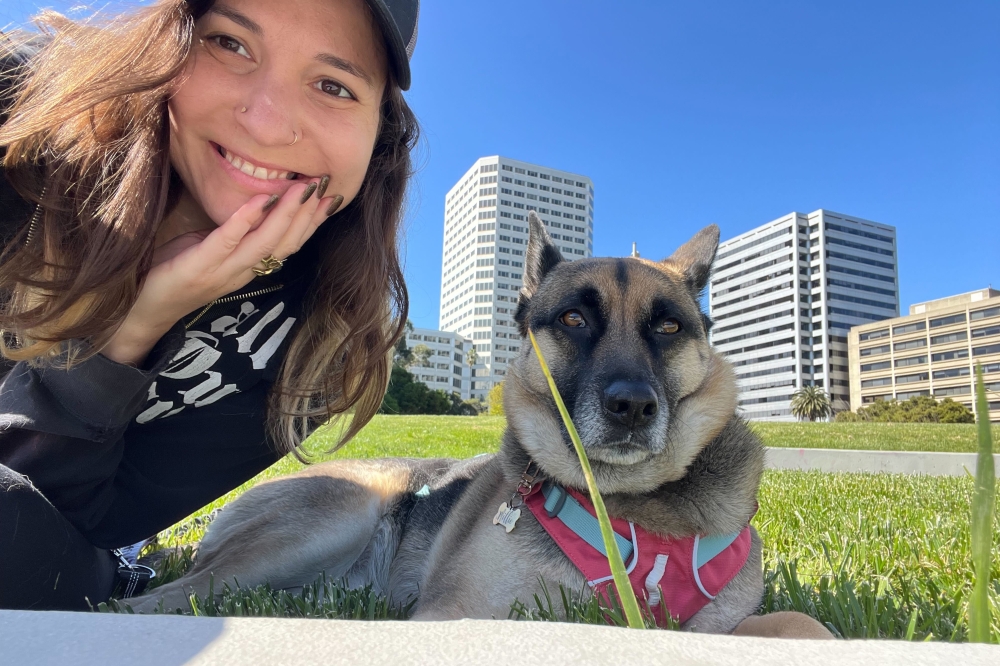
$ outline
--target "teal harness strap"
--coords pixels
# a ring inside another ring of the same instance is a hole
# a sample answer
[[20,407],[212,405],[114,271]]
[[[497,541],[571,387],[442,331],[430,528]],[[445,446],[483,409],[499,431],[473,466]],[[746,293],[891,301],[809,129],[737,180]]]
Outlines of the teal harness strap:
[[[544,484],[542,490],[545,499],[544,508],[550,517],[557,518],[587,543],[607,558],[607,552],[605,548],[598,520],[587,511],[584,507],[563,488],[553,484]],[[633,553],[633,542],[615,532],[615,538],[624,563],[628,563]]]
[[741,531],[726,535],[721,535],[705,536],[699,537],[697,553],[697,558],[695,563],[696,567],[700,569],[701,567],[727,548],[739,537]]

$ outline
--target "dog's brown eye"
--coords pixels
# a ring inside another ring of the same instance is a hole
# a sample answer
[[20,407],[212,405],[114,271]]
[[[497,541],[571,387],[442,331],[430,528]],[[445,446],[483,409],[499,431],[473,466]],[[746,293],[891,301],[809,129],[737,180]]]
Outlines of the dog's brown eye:
[[667,319],[660,324],[656,329],[656,333],[665,334],[672,334],[677,333],[680,329],[680,324],[674,319]]
[[582,314],[577,310],[570,310],[561,315],[559,319],[561,323],[568,327],[586,327],[586,322]]

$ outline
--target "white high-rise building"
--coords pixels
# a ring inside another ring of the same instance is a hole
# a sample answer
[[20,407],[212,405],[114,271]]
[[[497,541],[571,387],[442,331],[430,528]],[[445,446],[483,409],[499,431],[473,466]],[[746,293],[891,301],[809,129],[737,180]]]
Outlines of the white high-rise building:
[[747,419],[794,421],[790,407],[791,395],[802,386],[815,385],[828,391],[835,411],[850,409],[850,389],[848,361],[848,331],[854,326],[899,316],[899,304],[896,232],[894,227],[821,209],[809,214],[792,213],[720,244],[713,268],[709,292],[709,311],[714,324],[710,334],[711,343],[735,366],[740,389],[739,405]]
[[505,379],[507,363],[519,351],[520,339],[513,318],[521,286],[528,233],[526,218],[529,210],[536,211],[567,260],[591,257],[593,252],[594,191],[592,181],[585,176],[497,156],[479,158],[448,192],[445,199],[443,255],[439,329],[458,333],[473,340],[478,359],[471,385],[471,397],[485,397],[491,387]]

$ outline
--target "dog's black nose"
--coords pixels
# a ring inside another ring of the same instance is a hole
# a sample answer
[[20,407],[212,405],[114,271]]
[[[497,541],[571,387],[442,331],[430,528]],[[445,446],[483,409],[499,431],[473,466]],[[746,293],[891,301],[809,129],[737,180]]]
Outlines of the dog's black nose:
[[658,403],[656,395],[652,388],[647,382],[643,382],[619,380],[612,383],[604,390],[604,408],[608,416],[630,427],[645,425],[654,419],[658,411]]

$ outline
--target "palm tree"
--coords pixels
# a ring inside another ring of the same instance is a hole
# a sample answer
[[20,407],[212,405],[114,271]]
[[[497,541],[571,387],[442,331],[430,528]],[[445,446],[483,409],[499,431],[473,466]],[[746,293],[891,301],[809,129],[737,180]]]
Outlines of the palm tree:
[[474,345],[467,351],[466,359],[466,363],[470,368],[471,374],[475,375],[474,374],[474,367],[478,361],[478,355]]
[[792,414],[801,419],[807,418],[811,421],[831,415],[832,409],[829,396],[823,389],[815,386],[805,386],[792,394],[791,407]]

